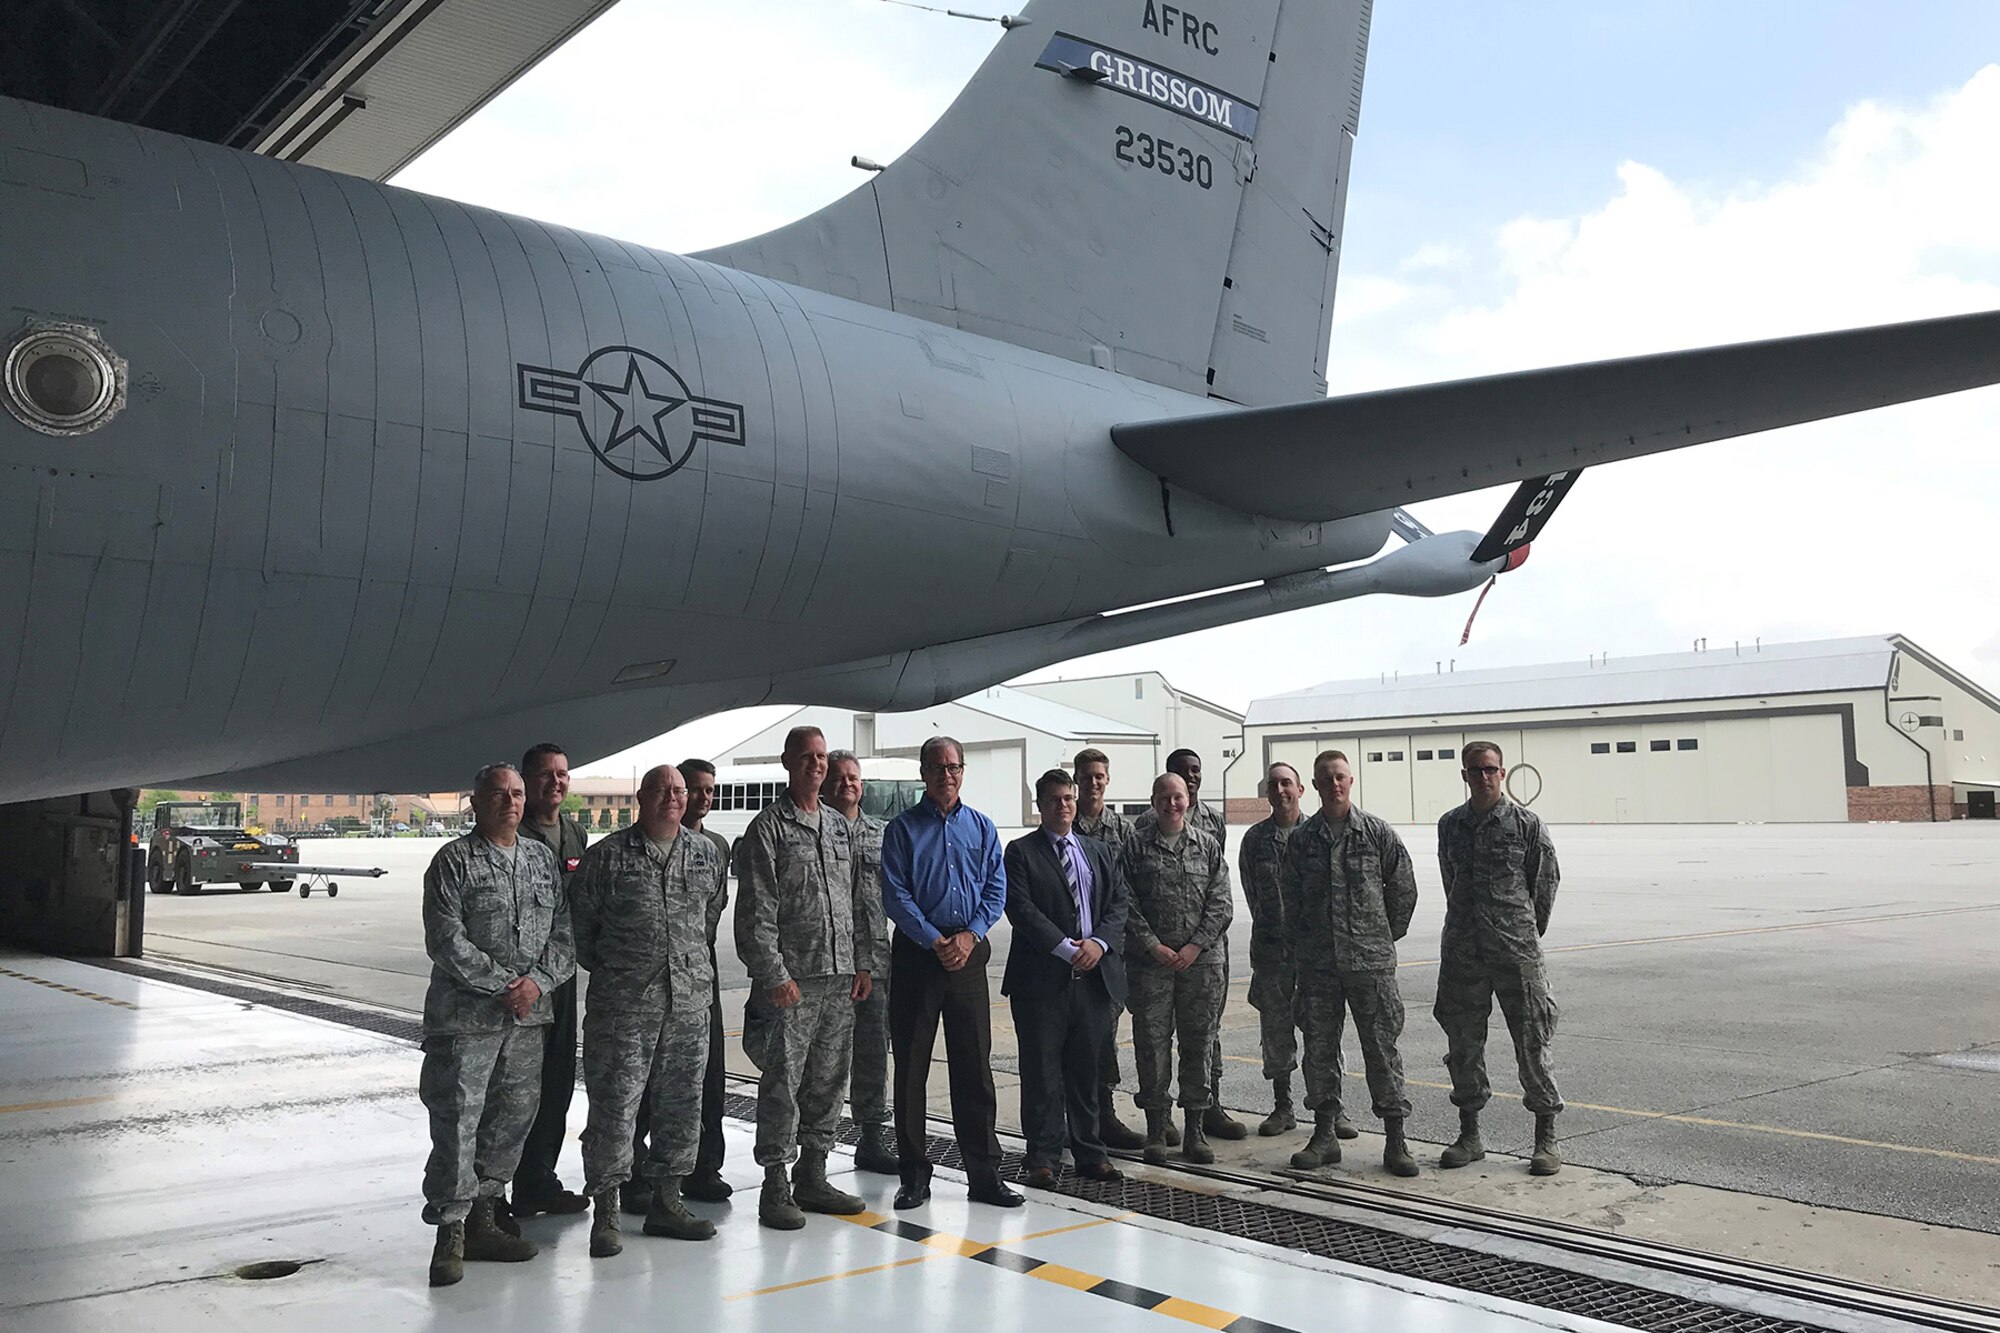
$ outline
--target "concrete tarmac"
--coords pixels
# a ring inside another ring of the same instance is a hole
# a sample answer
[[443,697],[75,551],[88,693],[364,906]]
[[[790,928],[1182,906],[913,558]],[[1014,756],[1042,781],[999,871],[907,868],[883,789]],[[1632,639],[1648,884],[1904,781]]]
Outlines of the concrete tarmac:
[[[1566,1161],[1630,1177],[1642,1189],[1682,1182],[2000,1234],[2000,1006],[1993,1003],[2000,966],[2000,825],[1962,823],[1937,826],[1573,826],[1553,830],[1565,877],[1545,948],[1562,1015],[1556,1067],[1570,1108],[1560,1122]],[[428,974],[418,917],[422,874],[437,840],[307,842],[303,858],[385,866],[385,878],[344,882],[338,899],[211,891],[198,897],[151,897],[146,925],[149,954],[395,1008],[418,1010]],[[1422,899],[1401,949],[1413,1138],[1443,1144],[1456,1134],[1439,1030],[1430,1015],[1442,905],[1431,829],[1402,828],[1416,863]],[[1224,1102],[1245,1118],[1260,1117],[1270,1102],[1257,1047],[1257,1014],[1246,1004],[1248,917],[1240,899],[1232,940],[1236,976],[1225,1020]],[[1509,1042],[1497,1011],[1488,1055],[1496,1097],[1486,1116],[1486,1143],[1498,1153],[1525,1153],[1533,1121],[1520,1107]],[[994,934],[995,1061],[1004,1118],[1015,1114],[1011,1028],[997,986],[1009,932]],[[721,949],[728,1026],[735,1027],[746,980],[727,939]],[[1347,1040],[1351,1113],[1369,1124],[1358,1046]],[[1429,1177],[1436,1154],[1419,1151]]]

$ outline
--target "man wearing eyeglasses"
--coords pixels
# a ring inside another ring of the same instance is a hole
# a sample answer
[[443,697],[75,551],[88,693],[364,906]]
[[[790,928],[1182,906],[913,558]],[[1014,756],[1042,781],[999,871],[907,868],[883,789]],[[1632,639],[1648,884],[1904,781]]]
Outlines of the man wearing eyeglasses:
[[901,1185],[893,1203],[898,1210],[919,1206],[929,1198],[931,1165],[926,1158],[928,1074],[940,1020],[944,1030],[954,1130],[968,1177],[968,1196],[975,1202],[1014,1208],[1025,1201],[998,1176],[1000,1151],[995,1129],[997,1101],[991,1070],[990,1004],[986,972],[991,950],[987,935],[1005,912],[1006,883],[1002,850],[993,821],[958,799],[965,772],[963,747],[951,737],[935,736],[924,743],[919,758],[925,797],[891,821],[882,840],[882,889],[884,908],[897,929],[892,947],[889,1022],[895,1077],[894,1113]]
[[1536,1134],[1529,1172],[1542,1177],[1561,1170],[1554,1121],[1564,1107],[1549,1058],[1559,1014],[1545,975],[1540,940],[1548,925],[1559,881],[1559,866],[1547,829],[1537,815],[1505,798],[1505,762],[1499,746],[1486,741],[1465,745],[1461,761],[1470,799],[1438,821],[1439,857],[1447,903],[1434,1015],[1447,1036],[1453,1103],[1459,1108],[1461,1134],[1441,1155],[1440,1166],[1453,1169],[1484,1158],[1478,1118],[1491,1093],[1484,1059],[1489,1019],[1496,997],[1513,1040],[1525,1108],[1536,1116]]

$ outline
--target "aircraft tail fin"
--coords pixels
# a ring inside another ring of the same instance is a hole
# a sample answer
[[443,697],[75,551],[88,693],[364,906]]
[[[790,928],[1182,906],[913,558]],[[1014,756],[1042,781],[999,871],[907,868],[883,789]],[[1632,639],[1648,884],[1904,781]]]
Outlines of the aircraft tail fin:
[[1372,0],[1187,0],[1194,8],[1152,0],[1031,0],[956,101],[912,149],[858,189],[815,214],[765,235],[701,254],[703,259],[1240,404],[1259,405],[1321,396],[1349,166],[1358,117]]

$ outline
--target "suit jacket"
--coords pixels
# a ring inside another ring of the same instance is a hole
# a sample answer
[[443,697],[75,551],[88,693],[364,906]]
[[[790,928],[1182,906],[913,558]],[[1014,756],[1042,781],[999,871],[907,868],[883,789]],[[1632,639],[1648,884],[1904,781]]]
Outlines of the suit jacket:
[[[1052,951],[1060,940],[1077,938],[1078,918],[1075,903],[1055,850],[1039,827],[1006,846],[1004,857],[1007,890],[1005,911],[1014,931],[1003,979],[1003,995],[1050,993],[1074,984],[1070,965]],[[1106,954],[1083,984],[1101,984],[1114,1004],[1123,1006],[1128,998],[1123,954],[1129,897],[1116,857],[1099,839],[1078,835],[1075,841],[1092,874],[1092,936],[1106,944]]]

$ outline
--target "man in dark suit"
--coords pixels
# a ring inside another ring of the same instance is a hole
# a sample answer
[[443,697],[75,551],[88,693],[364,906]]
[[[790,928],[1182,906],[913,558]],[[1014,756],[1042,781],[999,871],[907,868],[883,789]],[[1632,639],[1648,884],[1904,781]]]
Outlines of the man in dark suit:
[[1074,833],[1078,788],[1069,774],[1060,768],[1043,773],[1035,786],[1042,827],[1009,844],[1005,852],[1006,914],[1015,931],[1001,990],[1010,997],[1018,1041],[1022,1107],[1029,1186],[1052,1187],[1066,1140],[1080,1177],[1098,1182],[1120,1179],[1099,1135],[1099,1058],[1117,1011],[1126,1001],[1125,966],[1117,948],[1123,943],[1128,900],[1115,858],[1101,841]]

